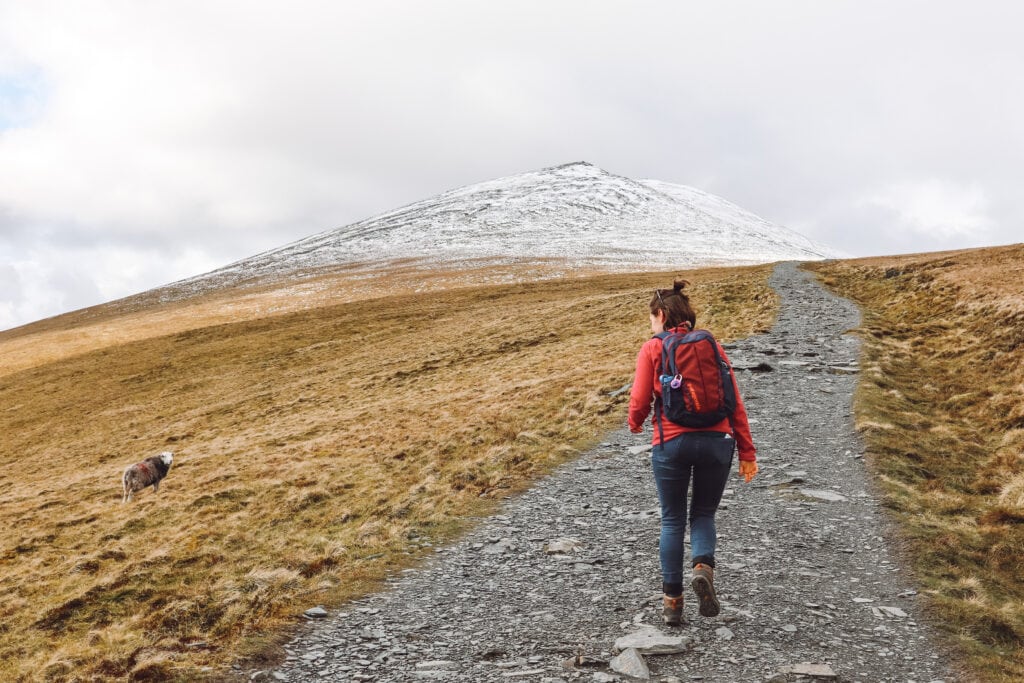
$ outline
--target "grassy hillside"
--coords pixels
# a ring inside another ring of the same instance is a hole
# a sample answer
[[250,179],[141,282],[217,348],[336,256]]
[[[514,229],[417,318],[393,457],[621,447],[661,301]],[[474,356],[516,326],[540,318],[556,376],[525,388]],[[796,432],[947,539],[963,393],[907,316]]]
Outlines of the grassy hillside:
[[[275,294],[278,307],[240,306],[233,321],[230,302],[221,301],[210,316],[134,310],[85,321],[90,327],[66,329],[60,319],[0,337],[0,356],[16,359],[0,371],[0,627],[0,680],[195,679],[208,666],[215,672],[238,657],[265,651],[302,610],[316,604],[335,604],[370,590],[387,573],[408,564],[506,495],[598,439],[603,430],[624,423],[626,396],[608,396],[630,379],[637,348],[649,334],[646,306],[652,287],[668,285],[672,276],[642,274],[410,293],[329,305],[316,298],[298,303]],[[769,267],[693,271],[699,321],[727,340],[769,328],[777,306],[766,283]],[[120,475],[126,465],[162,450],[175,451],[175,464],[157,496],[147,489],[130,505],[120,504]]]
[[897,513],[909,540],[912,560],[938,622],[983,681],[1024,681],[1024,374],[1024,244],[1009,247],[950,253],[845,261],[813,266],[825,283],[863,307],[864,373],[856,398],[857,421],[867,443],[871,466],[882,481],[888,505]]
[[181,283],[0,332],[0,376],[103,348],[212,326],[270,317],[346,303],[404,295],[417,295],[485,284],[511,284],[556,278],[569,279],[601,274],[592,269],[570,268],[563,261],[536,259],[524,265],[498,265],[469,260],[454,262],[443,268],[430,268],[418,261],[401,261],[385,264],[347,264],[328,269],[287,274],[274,279],[253,280],[198,292]]

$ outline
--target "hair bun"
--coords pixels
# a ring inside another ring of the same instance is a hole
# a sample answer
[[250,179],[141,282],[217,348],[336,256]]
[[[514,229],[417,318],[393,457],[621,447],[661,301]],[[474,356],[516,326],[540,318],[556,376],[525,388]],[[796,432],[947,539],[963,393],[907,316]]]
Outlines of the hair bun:
[[683,289],[689,285],[689,281],[682,279],[676,279],[673,284],[673,290],[674,294],[681,294]]

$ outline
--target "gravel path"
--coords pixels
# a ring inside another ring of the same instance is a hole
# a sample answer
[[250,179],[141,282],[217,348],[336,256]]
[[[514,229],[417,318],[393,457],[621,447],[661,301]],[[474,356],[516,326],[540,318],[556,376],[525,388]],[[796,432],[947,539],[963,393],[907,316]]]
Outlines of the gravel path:
[[695,599],[688,599],[685,610],[689,622],[678,629],[661,626],[657,502],[649,460],[649,439],[616,430],[603,444],[539,482],[453,546],[440,549],[430,561],[393,579],[386,591],[355,602],[324,619],[311,620],[288,647],[288,661],[271,671],[244,672],[251,679],[270,681],[631,681],[610,667],[624,636],[636,632],[649,643],[660,631],[669,654],[635,656],[632,649],[615,660],[615,667],[647,667],[654,681],[901,681],[954,681],[921,616],[916,595],[885,540],[887,522],[867,476],[851,416],[851,397],[857,378],[858,341],[842,334],[859,323],[854,305],[827,293],[794,264],[781,264],[770,280],[784,301],[773,331],[728,346],[747,405],[762,472],[748,485],[734,474],[720,510],[717,585],[724,611],[712,620],[697,616]]

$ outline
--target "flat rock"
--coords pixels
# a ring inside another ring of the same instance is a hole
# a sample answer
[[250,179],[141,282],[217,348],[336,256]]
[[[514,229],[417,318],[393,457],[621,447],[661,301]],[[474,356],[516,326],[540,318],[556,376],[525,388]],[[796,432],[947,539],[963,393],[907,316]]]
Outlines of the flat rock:
[[690,642],[689,638],[681,636],[670,636],[653,627],[647,627],[618,638],[615,642],[615,649],[621,651],[632,648],[645,655],[661,655],[676,654],[684,652],[688,649]]
[[502,674],[503,677],[512,679],[517,678],[523,678],[536,676],[544,673],[546,669],[540,668],[542,669],[534,669],[515,671],[506,672]]
[[828,679],[838,679],[838,675],[828,664],[803,663],[783,667],[779,672],[797,675]]
[[480,552],[490,555],[500,555],[515,549],[516,545],[513,539],[508,538],[504,538],[495,542],[484,545]]
[[848,498],[840,494],[833,491],[823,490],[817,489],[801,488],[797,490],[801,495],[810,498],[831,502],[844,502],[848,500]]
[[574,538],[561,538],[550,541],[545,547],[545,552],[549,554],[569,554],[580,550],[583,546],[582,542],[578,539]]
[[415,669],[418,671],[452,670],[455,666],[455,662],[447,660],[432,660],[430,661],[420,662],[415,665]]

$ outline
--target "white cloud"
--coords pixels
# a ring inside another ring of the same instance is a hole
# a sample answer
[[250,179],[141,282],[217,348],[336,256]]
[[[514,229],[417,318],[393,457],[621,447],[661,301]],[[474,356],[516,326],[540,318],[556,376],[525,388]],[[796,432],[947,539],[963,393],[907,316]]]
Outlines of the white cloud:
[[0,305],[0,329],[5,329],[25,320],[26,316],[32,315],[32,319],[45,317],[95,302],[100,294],[84,270],[71,264],[48,263],[32,257],[25,260],[9,262],[0,267],[0,285],[5,294]]
[[[9,321],[24,322],[53,311],[52,301],[71,302],[40,284],[51,270],[27,262],[75,264],[103,297],[119,297],[169,281],[151,253],[198,254],[172,259],[170,279],[190,275],[174,268],[216,266],[472,182],[584,158],[619,174],[695,185],[856,255],[1019,241],[1024,205],[1014,182],[1024,157],[1024,91],[1014,86],[1024,68],[1024,46],[1018,38],[1024,7],[1002,2],[736,2],[705,3],[588,1],[493,3],[446,0],[431,3],[221,2],[0,2],[0,263],[19,264],[39,309],[0,293]],[[135,277],[112,278],[101,271],[115,262],[152,264]]]
[[863,200],[862,206],[873,207],[888,211],[898,217],[898,224],[890,227],[894,229],[909,231],[918,235],[948,240],[955,238],[965,238],[972,244],[985,244],[989,237],[994,223],[988,213],[989,204],[986,192],[978,185],[964,187],[956,184],[935,179],[930,179],[911,183],[905,183],[885,189]]
[[[154,249],[125,248],[105,245],[65,251],[51,250],[31,251],[0,265],[0,330],[16,326],[28,320],[35,320],[119,298],[149,288],[154,282],[167,283],[212,269],[221,264],[212,262],[206,254],[193,249],[171,252]],[[12,251],[5,247],[5,253]]]

